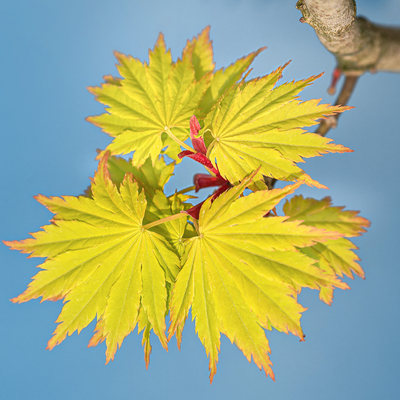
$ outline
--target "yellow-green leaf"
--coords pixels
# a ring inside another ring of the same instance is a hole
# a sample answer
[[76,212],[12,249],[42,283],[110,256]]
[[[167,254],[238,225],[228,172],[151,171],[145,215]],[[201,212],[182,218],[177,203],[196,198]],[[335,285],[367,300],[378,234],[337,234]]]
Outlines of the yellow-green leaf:
[[213,202],[209,199],[202,206],[198,223],[198,236],[188,239],[181,270],[174,286],[170,305],[171,317],[170,335],[181,331],[190,308],[196,323],[196,331],[208,354],[211,380],[215,372],[220,344],[220,333],[224,334],[240,348],[249,361],[253,358],[257,366],[264,369],[267,375],[273,376],[269,356],[269,346],[263,328],[291,332],[303,338],[300,321],[303,307],[296,302],[297,292],[303,286],[317,289],[334,287],[347,288],[334,274],[323,271],[314,265],[315,260],[301,253],[298,248],[337,238],[340,234],[301,225],[301,221],[288,221],[286,217],[264,217],[279,201],[294,190],[299,184],[281,189],[257,192],[244,197],[238,197],[256,173],[221,195]]
[[215,105],[218,100],[241,79],[250,66],[253,61],[258,54],[266,48],[260,48],[260,49],[247,55],[247,56],[241,58],[226,68],[222,68],[216,71],[212,77],[211,81],[208,88],[200,102],[198,114],[200,118],[206,116]]
[[10,247],[37,256],[49,258],[40,266],[42,270],[35,276],[25,292],[13,300],[17,303],[40,297],[44,299],[65,298],[65,303],[57,321],[59,323],[48,345],[50,349],[61,342],[75,331],[81,332],[96,316],[98,320],[97,332],[91,342],[92,345],[105,339],[107,346],[107,361],[113,358],[116,350],[126,336],[134,329],[138,319],[139,308],[143,307],[153,330],[159,338],[163,346],[167,347],[165,319],[167,308],[167,280],[174,281],[180,262],[176,252],[167,239],[144,224],[147,202],[143,191],[139,192],[138,184],[132,180],[132,174],[127,174],[119,188],[110,179],[107,168],[107,161],[104,157],[100,163],[91,187],[93,198],[82,197],[46,198],[41,196],[40,201],[48,206],[50,210],[56,213],[54,223],[33,234],[33,238],[18,242],[9,242]]
[[353,273],[363,278],[365,275],[363,270],[358,263],[359,257],[353,252],[358,248],[349,240],[341,237],[340,239],[330,240],[323,243],[319,243],[310,247],[302,249],[303,252],[309,256],[318,260],[318,264],[320,268],[331,273],[333,272],[340,276],[345,275],[353,279]]
[[[303,220],[302,224],[340,233],[347,237],[357,236],[364,232],[365,228],[369,226],[369,221],[364,218],[359,216],[357,211],[343,210],[344,207],[335,207],[331,205],[331,199],[327,197],[321,200],[306,198],[300,195],[294,197],[285,203],[283,210],[290,220]],[[354,252],[357,248],[350,240],[343,238],[338,238],[321,243],[318,243],[310,247],[306,247],[301,249],[303,253],[317,261],[316,265],[324,271],[329,273],[333,273],[339,276],[347,276],[353,279],[353,273],[364,278],[364,272],[358,263],[359,259]],[[333,288],[322,288],[320,296],[321,300],[329,304],[333,301]]]
[[139,312],[138,323],[138,331],[139,333],[143,331],[142,340],[142,345],[144,349],[144,357],[146,365],[147,369],[150,361],[150,356],[152,349],[152,347],[150,341],[150,335],[152,327],[147,315],[143,307],[141,307]]
[[213,53],[212,44],[209,36],[210,30],[210,26],[208,26],[196,37],[190,41],[188,40],[182,54],[182,59],[189,58],[193,65],[195,72],[195,77],[198,82],[205,75],[213,71],[215,66],[213,59]]
[[152,163],[149,157],[140,168],[134,166],[131,161],[120,157],[112,156],[108,158],[108,167],[111,179],[118,187],[123,180],[126,173],[131,173],[133,177],[140,187],[144,189],[147,195],[152,195],[155,190],[163,190],[165,185],[173,174],[174,168],[175,166],[173,162],[167,165],[162,157],[156,159],[154,163]]
[[149,64],[143,63],[136,59],[116,52],[117,59],[119,63],[118,70],[122,78],[118,85],[113,82],[106,82],[100,87],[89,88],[97,99],[107,106],[107,113],[89,118],[89,121],[100,127],[107,133],[114,138],[113,142],[106,148],[114,154],[126,154],[134,151],[133,163],[138,166],[142,165],[149,156],[154,163],[158,157],[163,147],[176,144],[172,138],[164,133],[170,130],[182,142],[189,136],[188,121],[195,111],[208,83],[207,79],[196,81],[195,72],[190,56],[176,62],[172,61],[171,52],[166,50],[164,39],[161,33],[155,46],[149,53]]
[[312,184],[316,184],[295,164],[305,157],[310,157],[329,152],[342,152],[350,150],[340,145],[333,145],[330,140],[311,133],[305,133],[301,128],[315,124],[317,120],[327,115],[341,112],[346,108],[338,106],[320,105],[314,100],[300,102],[296,97],[299,92],[313,81],[316,77],[296,82],[287,83],[275,88],[274,87],[281,75],[284,67],[280,67],[269,75],[242,83],[233,88],[205,118],[205,131],[209,130],[213,138],[208,147],[208,155],[212,162],[218,164],[219,171],[225,178],[234,183],[238,182],[256,168],[260,167],[259,176],[264,175],[281,180],[302,180]]
[[369,226],[369,221],[362,217],[358,216],[358,211],[344,210],[344,207],[332,206],[330,197],[326,197],[320,201],[312,198],[308,198],[298,195],[286,202],[283,208],[285,215],[289,216],[291,220],[302,220],[305,225],[316,227],[341,233],[348,237],[357,236],[366,231],[365,228]]

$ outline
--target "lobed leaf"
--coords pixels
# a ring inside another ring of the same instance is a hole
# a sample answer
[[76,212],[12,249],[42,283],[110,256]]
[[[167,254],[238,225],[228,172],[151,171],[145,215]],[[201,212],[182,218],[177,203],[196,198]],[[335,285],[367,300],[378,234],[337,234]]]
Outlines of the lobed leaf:
[[357,215],[359,211],[343,211],[344,207],[337,207],[332,206],[330,197],[326,197],[321,200],[317,200],[312,198],[306,198],[299,195],[293,197],[291,200],[286,202],[283,208],[284,214],[290,216],[290,220],[302,220],[305,225],[311,226],[342,233],[348,237],[357,236],[364,232],[366,227],[370,225],[368,220]]
[[207,200],[201,208],[198,224],[198,235],[187,240],[187,247],[183,256],[182,267],[173,289],[170,307],[171,317],[170,336],[182,329],[190,308],[196,323],[196,331],[205,348],[209,358],[210,380],[215,373],[220,343],[220,333],[224,334],[240,348],[249,361],[253,358],[257,366],[273,377],[269,356],[269,346],[263,330],[274,328],[286,332],[291,332],[303,338],[300,322],[301,313],[305,309],[295,301],[297,292],[303,286],[317,289],[334,287],[347,288],[335,275],[314,265],[315,260],[301,253],[298,249],[342,236],[338,233],[307,227],[300,222],[288,221],[287,217],[264,217],[278,202],[297,187],[300,183],[281,189],[257,192],[244,197],[238,198],[244,188],[249,185],[256,172],[237,186],[220,195],[215,201]]
[[[369,226],[369,221],[357,215],[357,211],[342,210],[345,207],[335,207],[331,205],[331,200],[328,196],[321,200],[306,198],[300,195],[294,197],[285,203],[283,210],[290,220],[303,220],[302,224],[312,227],[322,228],[328,230],[339,232],[346,237],[350,237],[357,236],[366,231],[365,228]],[[343,275],[353,278],[353,273],[364,278],[364,272],[358,263],[359,259],[354,252],[357,248],[352,242],[344,238],[338,238],[321,243],[318,243],[310,247],[302,248],[301,251],[308,256],[316,260],[320,269],[329,273],[332,273],[342,277]],[[321,300],[331,305],[333,297],[333,288],[322,288],[320,296]]]
[[329,152],[344,152],[350,150],[340,145],[333,145],[330,140],[312,133],[306,133],[300,128],[312,125],[320,118],[343,111],[346,107],[323,105],[318,105],[318,101],[313,100],[304,102],[300,102],[296,97],[299,92],[317,78],[315,76],[305,80],[287,83],[275,88],[274,87],[280,77],[285,65],[270,74],[247,82],[243,82],[232,89],[205,118],[204,127],[211,132],[212,140],[208,148],[208,155],[212,162],[218,165],[221,175],[234,184],[238,182],[260,165],[259,178],[263,175],[282,180],[302,180],[318,186],[294,163],[303,161],[302,157],[310,157]]
[[[114,154],[127,154],[134,151],[133,164],[140,167],[149,156],[154,163],[165,146],[176,146],[174,139],[164,133],[170,129],[179,140],[183,141],[188,137],[187,122],[193,114],[208,84],[207,77],[198,81],[195,77],[195,70],[191,57],[186,56],[176,62],[172,61],[171,52],[167,51],[163,36],[161,33],[153,50],[149,51],[149,64],[143,63],[134,58],[116,52],[116,57],[119,63],[118,70],[122,78],[117,85],[107,82],[100,87],[89,88],[99,101],[107,106],[107,113],[87,119],[99,127],[115,139],[107,148]],[[189,46],[185,54],[197,51],[197,47]]]
[[146,209],[151,205],[130,174],[126,175],[119,188],[111,181],[107,168],[106,157],[101,160],[91,187],[93,198],[82,197],[46,198],[41,196],[40,200],[52,211],[57,213],[53,224],[34,234],[33,238],[18,242],[7,242],[11,248],[30,253],[35,256],[48,257],[26,291],[12,301],[21,302],[40,297],[44,299],[65,298],[65,304],[57,320],[59,324],[48,344],[50,349],[61,342],[75,331],[79,332],[97,317],[99,322],[92,344],[106,339],[107,348],[107,361],[113,358],[117,348],[138,322],[140,306],[145,310],[149,323],[164,347],[168,347],[165,332],[165,315],[167,311],[167,281],[174,282],[180,263],[179,258],[169,239],[145,227]]

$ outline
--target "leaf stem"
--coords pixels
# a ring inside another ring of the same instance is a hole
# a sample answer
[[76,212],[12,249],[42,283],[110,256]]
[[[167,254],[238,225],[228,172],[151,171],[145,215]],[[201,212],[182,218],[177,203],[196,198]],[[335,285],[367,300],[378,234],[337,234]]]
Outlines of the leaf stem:
[[196,151],[191,147],[176,137],[172,132],[169,127],[165,126],[164,129],[164,130],[168,135],[168,136],[181,146],[187,150],[192,151],[190,152],[196,153]]
[[180,190],[176,192],[172,195],[169,197],[171,197],[176,194],[184,194],[191,191],[194,191],[196,187],[195,185],[188,187]]
[[190,216],[190,218],[195,228],[198,235],[200,235],[199,229],[199,225],[197,220],[194,218]]
[[214,137],[214,139],[210,144],[207,149],[206,157],[209,158],[210,158],[210,154],[213,147],[214,147],[216,141],[217,141]]
[[143,229],[149,229],[153,227],[170,221],[183,217],[187,217],[187,215],[183,213],[179,213],[172,215],[152,222],[142,226]]

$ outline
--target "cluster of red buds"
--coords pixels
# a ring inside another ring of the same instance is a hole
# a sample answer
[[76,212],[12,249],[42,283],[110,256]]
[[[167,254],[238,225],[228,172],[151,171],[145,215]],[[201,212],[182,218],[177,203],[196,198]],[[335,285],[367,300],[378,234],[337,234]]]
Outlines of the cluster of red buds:
[[[201,128],[197,118],[193,115],[190,121],[190,136],[195,153],[189,150],[182,151],[178,156],[179,158],[188,157],[198,162],[207,168],[213,175],[199,173],[199,174],[194,175],[195,190],[196,192],[203,188],[212,187],[218,187],[216,191],[211,196],[211,201],[213,201],[221,194],[227,190],[232,186],[229,181],[222,177],[217,167],[215,167],[207,156],[207,149],[205,145],[203,137],[199,136],[199,132]],[[194,218],[198,220],[201,207],[203,205],[204,201],[184,211]]]

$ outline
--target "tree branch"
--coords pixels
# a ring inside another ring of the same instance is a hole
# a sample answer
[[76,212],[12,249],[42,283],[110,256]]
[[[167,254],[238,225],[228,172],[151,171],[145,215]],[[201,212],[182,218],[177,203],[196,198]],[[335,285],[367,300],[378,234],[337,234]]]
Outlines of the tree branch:
[[361,74],[367,71],[383,71],[400,72],[400,29],[396,27],[388,27],[375,24],[363,17],[357,17],[355,0],[299,0],[296,6],[302,13],[301,22],[307,23],[314,28],[322,44],[336,57],[339,69],[345,74]]
[[[353,91],[359,76],[368,71],[372,72],[383,71],[400,72],[400,29],[396,27],[388,27],[375,24],[362,17],[356,17],[356,0],[299,0],[296,5],[303,15],[300,21],[308,24],[314,28],[322,44],[336,57],[337,63],[331,87],[327,90],[333,95],[335,83],[342,72],[345,76],[345,82],[335,104],[346,105]],[[322,120],[316,132],[324,137],[330,129],[336,127],[339,114]]]
[[[307,23],[314,28],[322,44],[336,57],[337,63],[331,87],[329,89],[330,94],[334,93],[336,82],[342,73],[345,75],[345,81],[334,105],[346,105],[355,87],[359,77],[366,71],[374,72],[381,71],[400,72],[400,28],[383,26],[372,23],[365,18],[356,16],[356,5],[355,0],[298,0],[296,6],[302,13],[300,22]],[[324,137],[332,127],[336,127],[340,113],[322,120],[315,132]],[[264,176],[264,180],[270,190],[274,187],[276,180],[272,178]]]
[[[358,75],[346,75],[344,83],[337,99],[334,105],[346,105],[353,91],[358,80]],[[319,125],[315,132],[322,136],[326,136],[326,135],[331,128],[335,128],[337,125],[337,121],[340,115],[341,114],[335,114],[337,115],[327,117],[327,118],[322,120]]]

